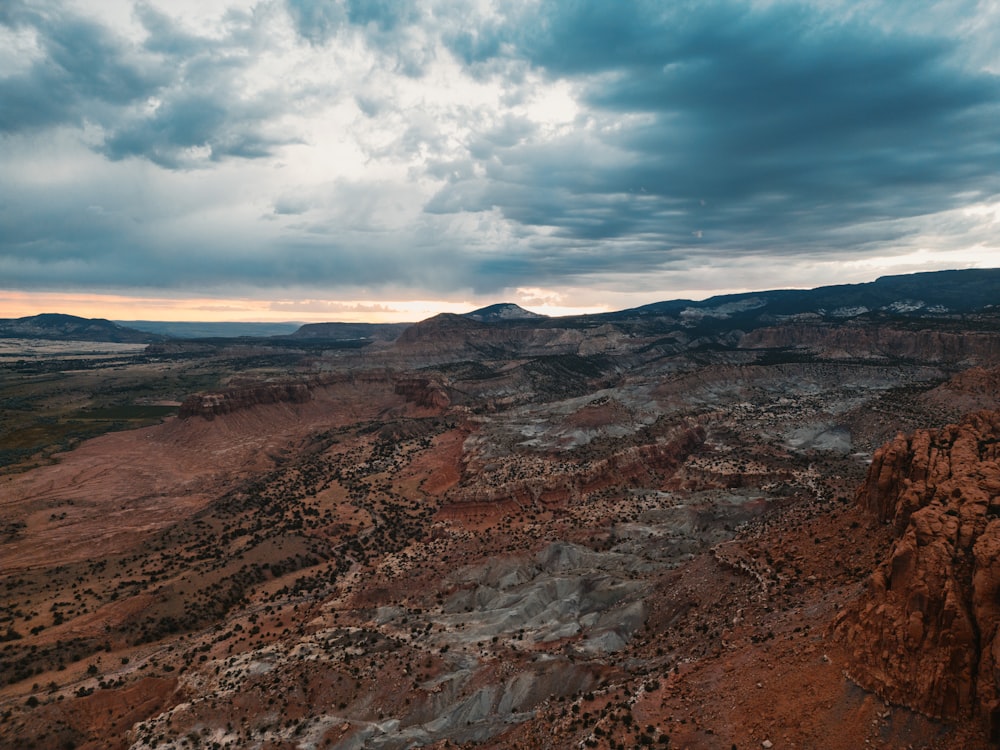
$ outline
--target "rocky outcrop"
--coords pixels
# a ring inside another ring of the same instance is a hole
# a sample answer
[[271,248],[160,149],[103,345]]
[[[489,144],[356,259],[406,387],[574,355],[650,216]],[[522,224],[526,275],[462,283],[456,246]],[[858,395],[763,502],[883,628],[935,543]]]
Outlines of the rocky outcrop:
[[199,416],[208,419],[263,404],[286,403],[305,403],[312,398],[309,383],[299,383],[272,383],[232,389],[222,392],[192,395],[183,402],[178,412],[181,419]]
[[392,351],[398,355],[433,361],[476,360],[515,357],[547,357],[570,354],[586,355],[624,353],[639,347],[640,343],[614,324],[572,321],[564,323],[540,316],[535,318],[513,318],[491,322],[483,322],[466,316],[444,313],[420,322],[406,329],[396,341]]
[[757,329],[746,334],[739,343],[742,348],[771,348],[804,347],[826,356],[858,357],[865,358],[878,357],[916,359],[925,362],[960,362],[973,360],[981,364],[1000,363],[1000,334],[989,331],[912,330],[883,325],[861,324],[832,325],[824,324],[790,324]]
[[894,530],[895,539],[888,557],[870,578],[862,597],[836,618],[835,630],[852,652],[848,672],[854,680],[891,701],[936,717],[958,719],[977,715],[989,719],[995,731],[1000,725],[1000,472],[1000,411],[986,411],[972,414],[959,424],[898,437],[875,453],[866,481],[858,491],[858,501]]
[[461,315],[443,313],[418,323],[406,329],[395,342],[392,351],[408,362],[412,359],[417,362],[433,362],[469,359],[474,360],[511,355],[523,348],[524,341],[531,336],[531,328],[496,327]]
[[702,425],[689,425],[679,429],[667,439],[649,444],[624,447],[605,458],[578,463],[564,462],[560,471],[551,471],[537,475],[522,476],[517,471],[513,477],[498,469],[475,462],[464,467],[465,483],[447,496],[447,505],[459,506],[513,503],[520,507],[530,507],[537,504],[554,507],[592,495],[609,488],[638,487],[667,487],[673,475],[686,458],[703,446],[707,435]]
[[398,395],[402,395],[408,401],[422,407],[434,409],[444,409],[451,405],[451,397],[444,385],[428,378],[406,378],[395,381],[394,392]]

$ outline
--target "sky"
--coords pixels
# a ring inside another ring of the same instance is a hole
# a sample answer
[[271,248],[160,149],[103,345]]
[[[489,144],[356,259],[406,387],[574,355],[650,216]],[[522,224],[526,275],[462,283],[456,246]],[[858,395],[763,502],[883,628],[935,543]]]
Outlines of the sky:
[[406,321],[506,300],[549,314],[622,309],[655,301],[742,291],[870,281],[881,275],[941,269],[1000,266],[1000,0],[737,1],[355,0],[4,0],[0,5],[0,318],[56,312],[119,320]]

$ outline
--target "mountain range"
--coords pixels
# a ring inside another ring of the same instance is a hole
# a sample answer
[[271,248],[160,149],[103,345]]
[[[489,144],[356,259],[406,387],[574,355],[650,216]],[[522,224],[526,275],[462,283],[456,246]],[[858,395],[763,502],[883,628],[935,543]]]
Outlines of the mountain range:
[[[611,323],[633,328],[687,331],[698,334],[738,329],[744,332],[785,322],[842,322],[860,318],[911,320],[930,319],[946,320],[969,314],[994,310],[1000,307],[1000,269],[966,269],[886,276],[867,283],[825,286],[807,290],[773,290],[716,296],[700,301],[681,299],[663,301],[615,312],[554,318],[534,313],[512,303],[499,303],[465,313],[462,317],[480,324],[520,327],[583,327]],[[61,314],[49,313],[21,318],[0,320],[0,338],[27,338],[110,342],[153,343],[176,338],[189,339],[250,337],[310,341],[393,341],[413,323],[309,323],[292,331],[290,324],[207,323],[190,324],[134,321],[128,325],[101,319],[89,319]]]
[[150,343],[166,340],[166,336],[136,330],[105,319],[91,319],[56,313],[44,313],[37,315],[12,319],[0,319],[0,338],[19,338],[70,341],[83,341],[125,343]]

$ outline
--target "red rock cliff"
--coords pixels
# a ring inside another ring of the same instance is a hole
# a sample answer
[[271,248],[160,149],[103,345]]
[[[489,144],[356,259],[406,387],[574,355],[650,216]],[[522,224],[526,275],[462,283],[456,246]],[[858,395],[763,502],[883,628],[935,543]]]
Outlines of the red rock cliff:
[[889,556],[872,575],[861,598],[838,616],[834,631],[847,642],[852,654],[848,672],[854,680],[889,700],[944,719],[981,716],[1000,729],[1000,463],[1000,411],[982,411],[966,417],[961,424],[899,437],[877,451],[857,498],[881,520],[894,526],[895,539]]

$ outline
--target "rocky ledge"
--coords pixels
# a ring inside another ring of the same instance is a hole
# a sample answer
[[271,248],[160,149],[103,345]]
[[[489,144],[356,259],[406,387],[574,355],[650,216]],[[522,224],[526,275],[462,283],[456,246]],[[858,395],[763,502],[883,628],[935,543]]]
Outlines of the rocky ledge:
[[434,409],[444,409],[451,405],[451,398],[446,387],[442,384],[428,378],[401,378],[395,381],[394,392],[405,397],[408,402],[412,402],[422,407]]
[[838,616],[833,627],[851,650],[848,673],[853,680],[889,700],[938,718],[959,719],[978,717],[988,721],[994,738],[1000,735],[1000,469],[1000,411],[980,411],[965,418],[960,424],[898,436],[875,453],[866,481],[858,491],[858,500],[895,531],[890,554],[869,578],[863,595]]
[[182,403],[179,412],[180,419],[199,416],[210,420],[216,416],[230,413],[261,404],[286,403],[304,403],[312,399],[309,383],[299,382],[297,383],[272,383],[232,389],[221,392],[192,395]]
[[741,338],[739,346],[750,349],[794,347],[807,349],[824,356],[835,358],[862,358],[915,359],[925,362],[959,362],[987,365],[1000,362],[1000,336],[993,330],[974,331],[964,330],[953,331],[929,329],[915,330],[887,325],[873,325],[856,322],[843,325],[833,325],[825,323],[793,323],[752,330]]

